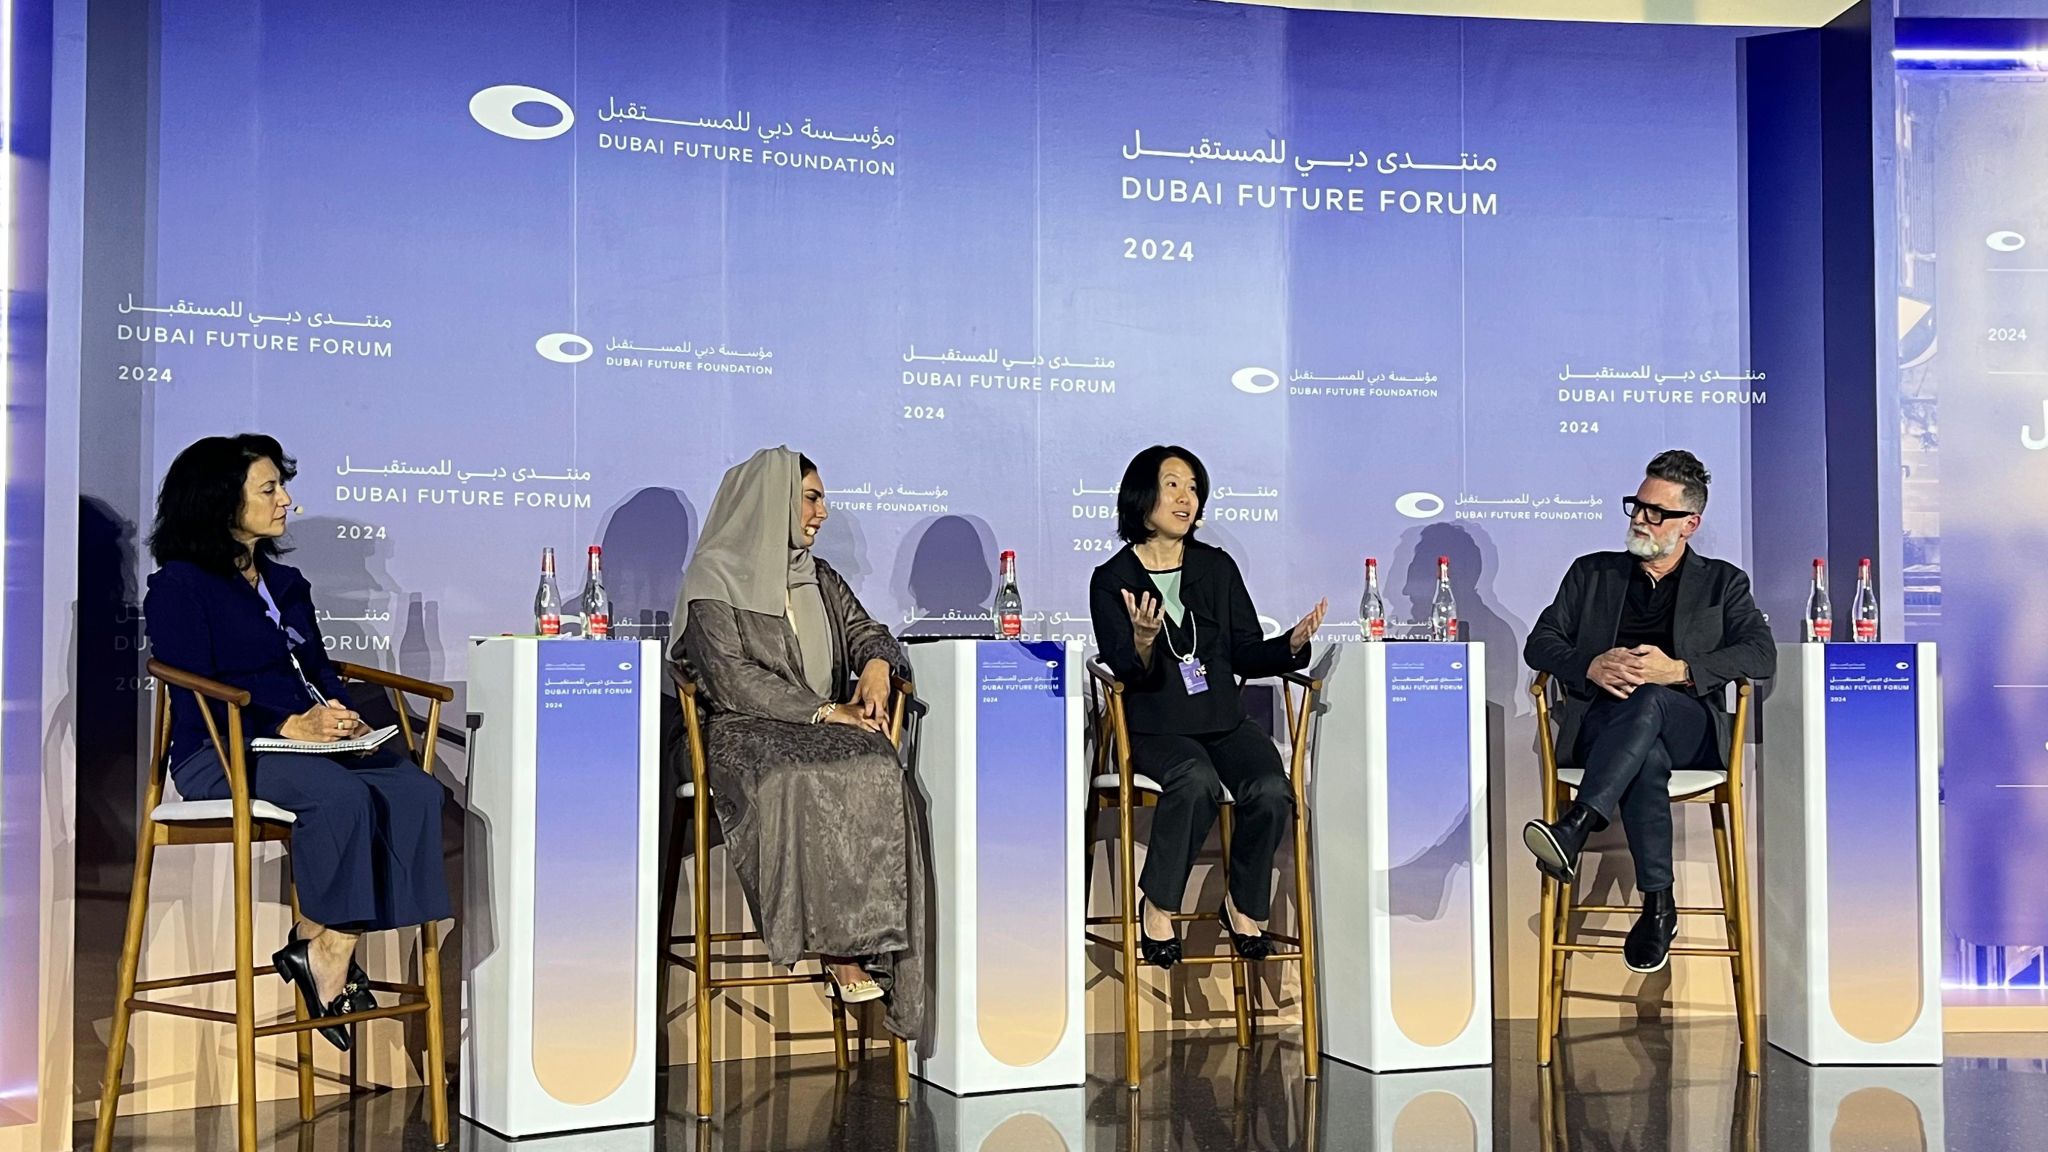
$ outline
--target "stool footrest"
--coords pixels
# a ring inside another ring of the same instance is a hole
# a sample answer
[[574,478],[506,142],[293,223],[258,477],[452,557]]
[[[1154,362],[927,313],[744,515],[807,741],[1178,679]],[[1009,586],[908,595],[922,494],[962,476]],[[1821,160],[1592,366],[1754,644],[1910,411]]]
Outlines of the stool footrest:
[[259,1025],[253,1031],[258,1039],[313,1030],[324,1027],[348,1025],[372,1020],[387,1019],[427,1013],[429,1006],[423,1001],[412,1001],[396,1005],[380,1007],[372,1010],[301,1021],[291,1017],[268,1025]]
[[[1622,945],[1559,943],[1552,945],[1554,949],[1564,952],[1616,955],[1622,954],[1624,950]],[[1735,950],[1730,948],[1675,946],[1669,949],[1670,956],[1695,956],[1733,958],[1740,954]]]
[[[1582,905],[1575,904],[1566,906],[1571,913],[1602,914],[1632,914],[1642,912],[1640,907],[1605,905]],[[1709,916],[1724,917],[1729,913],[1722,907],[1679,907],[1674,910],[1679,915]]]

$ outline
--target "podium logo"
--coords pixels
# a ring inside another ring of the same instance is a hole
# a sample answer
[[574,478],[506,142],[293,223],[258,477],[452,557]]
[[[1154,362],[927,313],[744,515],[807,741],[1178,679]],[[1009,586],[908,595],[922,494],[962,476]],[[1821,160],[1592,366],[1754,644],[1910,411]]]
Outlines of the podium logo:
[[[471,97],[468,107],[470,115],[481,126],[506,138],[534,141],[550,139],[568,132],[574,122],[574,113],[568,104],[552,93],[535,87],[507,84],[482,89]],[[522,105],[539,104],[555,110],[559,118],[554,124],[538,125],[523,120],[515,113]]]
[[1253,366],[1239,369],[1231,377],[1232,386],[1242,392],[1254,395],[1260,395],[1272,392],[1279,387],[1281,380],[1278,374],[1267,368]]
[[594,345],[574,333],[559,332],[542,336],[535,344],[536,351],[544,358],[558,363],[575,364],[587,359],[594,353]]
[[1444,500],[1438,495],[1422,491],[1406,493],[1395,500],[1395,509],[1404,516],[1416,519],[1430,519],[1440,515],[1446,506]]
[[1986,239],[1987,246],[1996,252],[2015,252],[2024,248],[2027,242],[2024,236],[2014,231],[2002,230],[1989,234]]

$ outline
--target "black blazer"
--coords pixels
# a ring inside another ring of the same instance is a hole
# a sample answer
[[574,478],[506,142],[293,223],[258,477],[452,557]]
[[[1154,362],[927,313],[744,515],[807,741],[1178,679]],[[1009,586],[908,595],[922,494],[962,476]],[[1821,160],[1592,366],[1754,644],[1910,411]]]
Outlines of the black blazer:
[[[1686,662],[1693,682],[1690,688],[1672,686],[1707,700],[1712,706],[1722,764],[1726,766],[1732,720],[1725,703],[1724,686],[1738,678],[1765,679],[1775,672],[1776,650],[1767,622],[1753,599],[1749,578],[1738,567],[1688,549],[1678,567],[1680,580],[1673,620],[1674,651],[1667,654]],[[1566,693],[1556,746],[1561,764],[1571,758],[1583,713],[1603,690],[1585,677],[1592,660],[1616,645],[1629,578],[1640,562],[1627,551],[1608,551],[1581,556],[1570,567],[1552,604],[1541,613],[1525,644],[1524,661],[1534,670],[1550,673]]]
[[1135,597],[1158,590],[1129,545],[1094,570],[1090,591],[1091,619],[1102,659],[1125,688],[1126,721],[1131,732],[1196,735],[1230,732],[1246,719],[1236,678],[1255,679],[1307,667],[1311,645],[1291,652],[1287,634],[1266,640],[1239,569],[1227,552],[1206,544],[1188,542],[1184,555],[1180,596],[1197,627],[1196,656],[1205,665],[1208,690],[1190,697],[1163,637],[1154,643],[1150,661],[1141,664],[1136,653],[1133,627],[1120,593],[1128,589]]

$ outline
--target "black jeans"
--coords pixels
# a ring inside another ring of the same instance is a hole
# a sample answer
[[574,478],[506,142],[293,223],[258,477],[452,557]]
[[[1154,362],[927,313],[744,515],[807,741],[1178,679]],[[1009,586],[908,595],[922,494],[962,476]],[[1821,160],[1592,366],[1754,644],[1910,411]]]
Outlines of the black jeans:
[[1225,787],[1234,799],[1233,835],[1228,870],[1231,904],[1241,913],[1257,921],[1269,918],[1273,862],[1293,805],[1289,784],[1279,752],[1265,732],[1248,719],[1228,733],[1193,736],[1135,733],[1131,737],[1134,770],[1160,783],[1163,792],[1154,814],[1140,886],[1148,902],[1169,913],[1182,910],[1186,884],[1198,853],[1216,820]]
[[1634,861],[1639,892],[1667,891],[1673,884],[1671,804],[1668,791],[1671,774],[1678,769],[1719,769],[1721,765],[1715,744],[1716,730],[1706,700],[1668,687],[1644,684],[1624,700],[1601,692],[1582,719],[1573,761],[1584,769],[1584,778],[1576,798],[1609,819],[1619,810]]

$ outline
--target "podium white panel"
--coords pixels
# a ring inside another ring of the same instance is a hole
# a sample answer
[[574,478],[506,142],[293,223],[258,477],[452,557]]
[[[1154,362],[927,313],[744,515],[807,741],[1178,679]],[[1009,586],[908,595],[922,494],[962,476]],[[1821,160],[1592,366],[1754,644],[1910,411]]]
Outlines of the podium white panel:
[[1484,1065],[1492,1061],[1491,965],[1484,645],[1476,643],[1360,643],[1335,649],[1323,676],[1326,707],[1310,780],[1324,1053],[1377,1072]]
[[1085,1079],[1085,1050],[1081,851],[1086,768],[1081,738],[1084,668],[1077,645],[988,640],[951,640],[907,646],[919,694],[930,706],[919,736],[919,779],[929,803],[937,927],[933,950],[932,1048],[916,1067],[921,1079],[955,1094],[1076,1086]]
[[491,638],[471,645],[469,675],[468,869],[465,882],[461,1116],[511,1138],[652,1122],[655,1116],[656,922],[659,656],[655,642]]
[[1924,644],[1790,644],[1780,646],[1777,682],[1765,716],[1762,786],[1765,1013],[1768,1041],[1811,1064],[1939,1064],[1943,1054],[1940,986],[1939,697],[1935,646]]

